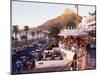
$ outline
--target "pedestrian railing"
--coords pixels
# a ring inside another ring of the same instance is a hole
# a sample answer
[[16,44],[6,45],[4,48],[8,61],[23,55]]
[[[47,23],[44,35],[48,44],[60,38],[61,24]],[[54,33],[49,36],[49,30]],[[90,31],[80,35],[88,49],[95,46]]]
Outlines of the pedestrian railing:
[[[71,66],[72,63],[77,61],[86,55],[88,55],[86,54],[88,53],[84,54],[76,59],[77,60],[73,60],[68,63],[64,66],[57,70],[57,72],[61,71],[70,70]],[[74,64],[74,66],[75,66],[75,65]]]

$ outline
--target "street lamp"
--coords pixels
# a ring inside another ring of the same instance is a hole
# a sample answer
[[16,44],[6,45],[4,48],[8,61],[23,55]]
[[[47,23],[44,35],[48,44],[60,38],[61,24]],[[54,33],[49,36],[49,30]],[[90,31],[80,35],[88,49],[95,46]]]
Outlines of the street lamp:
[[79,14],[79,9],[78,4],[75,4],[75,7],[77,11],[77,14]]

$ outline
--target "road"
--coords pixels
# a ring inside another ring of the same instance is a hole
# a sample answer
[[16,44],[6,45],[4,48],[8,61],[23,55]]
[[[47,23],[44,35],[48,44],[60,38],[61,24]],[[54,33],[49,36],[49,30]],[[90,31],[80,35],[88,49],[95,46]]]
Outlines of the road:
[[[18,53],[17,54],[16,56],[12,57],[12,72],[15,72],[16,70],[16,61],[20,59],[21,56],[27,56],[32,57],[29,53],[29,52],[34,51],[37,49],[33,47],[30,49],[31,48],[27,48],[22,51]],[[40,51],[42,51],[53,41],[49,40],[51,41],[45,43],[45,45],[43,45],[40,49]]]

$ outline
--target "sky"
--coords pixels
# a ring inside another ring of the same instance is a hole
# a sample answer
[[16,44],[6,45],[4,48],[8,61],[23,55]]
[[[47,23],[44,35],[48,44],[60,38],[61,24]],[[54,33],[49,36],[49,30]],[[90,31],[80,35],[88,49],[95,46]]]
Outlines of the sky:
[[[23,26],[28,25],[30,27],[34,27],[38,26],[42,24],[48,20],[49,20],[56,17],[61,15],[66,8],[68,8],[74,11],[75,13],[76,11],[75,5],[61,4],[56,4],[44,3],[28,2],[13,1],[12,4],[12,25],[17,25],[21,28],[23,28]],[[89,12],[94,12],[95,10],[95,6],[89,6],[79,5],[79,15],[82,16],[87,16]]]

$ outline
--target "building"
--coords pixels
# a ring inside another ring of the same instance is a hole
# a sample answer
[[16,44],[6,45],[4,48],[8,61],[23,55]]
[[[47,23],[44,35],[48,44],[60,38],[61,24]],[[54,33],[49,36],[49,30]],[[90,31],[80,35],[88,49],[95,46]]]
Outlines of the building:
[[94,13],[89,13],[89,15],[88,16],[84,16],[81,23],[80,22],[79,28],[91,31],[91,30],[95,30],[96,28],[96,12],[92,12]]
[[[46,32],[37,30],[34,31],[30,29],[28,32],[27,36],[28,40],[36,39],[40,38],[44,38],[48,39],[48,35],[47,37]],[[26,32],[24,30],[20,30],[20,33],[17,34],[17,37],[18,41],[22,41],[21,37],[24,36],[26,37]],[[13,32],[12,36],[15,38],[15,34]],[[31,33],[34,32],[34,35]]]

